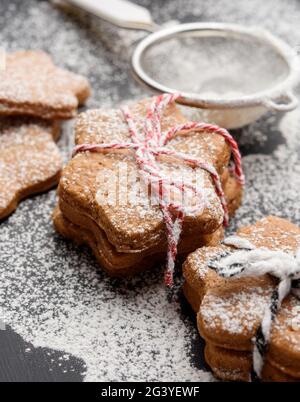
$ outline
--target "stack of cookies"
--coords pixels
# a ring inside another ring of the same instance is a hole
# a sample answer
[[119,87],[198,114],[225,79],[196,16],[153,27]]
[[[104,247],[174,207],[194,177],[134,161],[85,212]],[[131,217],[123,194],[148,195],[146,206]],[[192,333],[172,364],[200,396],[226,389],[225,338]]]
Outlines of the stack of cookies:
[[[58,205],[54,212],[54,223],[58,232],[80,244],[85,243],[90,247],[103,269],[112,276],[121,276],[134,274],[166,259],[169,239],[162,210],[165,206],[153,200],[147,181],[141,172],[151,173],[153,179],[159,174],[159,179],[154,183],[164,185],[164,177],[172,178],[187,177],[193,183],[198,182],[204,202],[203,208],[196,213],[184,216],[178,243],[178,254],[184,255],[201,246],[218,244],[223,235],[224,209],[210,173],[202,168],[183,163],[176,158],[168,157],[173,152],[190,156],[212,167],[218,176],[225,194],[229,215],[233,214],[240,204],[242,193],[242,186],[232,174],[229,166],[231,151],[225,139],[219,134],[208,129],[200,131],[182,130],[178,135],[171,138],[166,147],[159,151],[162,155],[154,162],[151,157],[145,162],[144,158],[150,147],[150,152],[157,152],[151,146],[153,137],[166,133],[174,126],[185,126],[186,120],[173,101],[168,103],[166,107],[157,114],[159,121],[154,120],[159,130],[153,134],[145,122],[158,110],[150,108],[156,100],[151,98],[129,105],[126,113],[120,109],[102,110],[90,110],[78,116],[75,131],[76,154],[63,170],[58,189]],[[138,156],[133,153],[137,148],[132,149],[139,142]],[[151,141],[144,147],[146,135]],[[125,120],[127,115],[132,117],[130,121]]]
[[61,169],[61,158],[55,141],[59,136],[60,129],[58,120],[73,118],[76,114],[78,105],[84,102],[90,94],[90,88],[87,79],[57,67],[53,63],[50,57],[42,51],[20,51],[7,55],[5,68],[0,71],[0,189],[0,219],[5,218],[15,209],[20,200],[34,193],[44,191],[58,183]]
[[184,289],[185,296],[197,313],[197,320],[199,332],[206,342],[205,351],[205,358],[216,376],[224,380],[247,381],[259,378],[265,381],[300,381],[300,321],[299,317],[300,305],[300,269],[300,228],[283,219],[271,216],[261,220],[254,225],[242,228],[238,232],[238,236],[233,236],[216,247],[207,247],[197,250],[188,257],[183,268],[185,280]]

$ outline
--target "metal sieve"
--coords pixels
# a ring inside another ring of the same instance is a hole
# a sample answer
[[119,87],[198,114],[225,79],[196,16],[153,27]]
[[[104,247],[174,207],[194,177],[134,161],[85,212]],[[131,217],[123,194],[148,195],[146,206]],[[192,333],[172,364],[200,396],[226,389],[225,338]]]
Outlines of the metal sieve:
[[162,28],[154,23],[148,10],[124,0],[68,0],[68,2],[123,28],[139,29],[153,32],[138,44],[133,53],[132,60],[133,71],[140,81],[156,91],[170,93],[180,93],[179,102],[186,105],[206,109],[206,119],[229,128],[236,128],[255,120],[268,110],[287,111],[294,109],[299,101],[292,92],[299,80],[299,60],[296,53],[291,47],[265,30],[260,28],[218,23],[188,23]]

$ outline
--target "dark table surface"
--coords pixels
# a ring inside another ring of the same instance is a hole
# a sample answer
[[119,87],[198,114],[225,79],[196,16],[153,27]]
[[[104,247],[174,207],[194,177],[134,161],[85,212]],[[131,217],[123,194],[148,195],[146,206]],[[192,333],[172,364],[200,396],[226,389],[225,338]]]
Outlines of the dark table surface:
[[[24,201],[13,215],[0,224],[0,317],[2,324],[0,331],[0,381],[167,380],[189,380],[202,381],[214,380],[204,363],[202,354],[203,346],[196,329],[194,316],[178,288],[173,302],[167,299],[160,268],[128,280],[120,281],[110,279],[101,271],[87,248],[80,248],[58,236],[52,227],[51,214],[56,202],[55,190]],[[124,100],[138,98],[148,93],[132,77],[128,61],[133,44],[141,37],[140,33],[117,29],[98,19],[68,11],[47,1],[27,0],[0,1],[0,45],[11,51],[22,48],[40,48],[50,52],[58,64],[87,76],[93,86],[93,95],[87,107],[113,106]],[[300,110],[285,114],[269,114],[248,127],[233,132],[239,141],[244,158],[247,185],[243,205],[232,222],[229,231],[269,214],[283,216],[300,225],[300,169],[299,162],[300,140]],[[220,21],[262,26],[269,29],[298,49],[300,42],[300,3],[295,0],[238,1],[214,0],[203,1],[195,0],[140,0],[139,3],[149,8],[158,24],[172,20],[189,21]],[[58,146],[66,158],[72,146],[72,123],[66,123]]]

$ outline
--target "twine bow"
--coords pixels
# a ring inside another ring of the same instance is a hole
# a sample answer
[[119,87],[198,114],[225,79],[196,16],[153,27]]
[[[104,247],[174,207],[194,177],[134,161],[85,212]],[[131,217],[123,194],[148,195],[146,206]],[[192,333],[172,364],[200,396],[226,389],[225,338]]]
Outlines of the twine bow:
[[[138,130],[135,121],[128,108],[124,107],[122,111],[130,132],[131,142],[118,142],[98,144],[82,144],[75,147],[73,155],[82,152],[102,152],[106,150],[112,150],[126,149],[134,151],[134,156],[140,173],[146,183],[150,183],[159,207],[163,215],[167,237],[167,266],[165,274],[165,282],[170,288],[173,284],[173,276],[178,244],[180,237],[184,216],[201,212],[205,206],[205,198],[202,191],[188,180],[180,181],[173,177],[166,177],[161,171],[157,159],[162,156],[168,156],[176,159],[193,168],[201,168],[208,172],[211,177],[224,212],[224,225],[228,224],[228,211],[224,194],[218,173],[213,166],[204,161],[194,158],[190,155],[173,150],[166,147],[167,143],[177,135],[182,133],[186,134],[195,131],[221,135],[230,145],[235,163],[232,170],[240,183],[244,185],[244,177],[241,165],[241,156],[236,142],[226,130],[214,125],[196,122],[188,122],[174,127],[163,133],[161,129],[161,121],[163,113],[167,106],[176,101],[179,95],[162,94],[154,99],[147,112],[142,133]],[[197,195],[198,204],[193,208],[189,208],[180,203],[171,202],[166,195],[177,189],[182,195],[188,192]]]
[[234,251],[226,252],[218,257],[217,261],[210,261],[208,266],[216,270],[219,275],[226,278],[233,277],[254,277],[269,274],[279,280],[277,287],[272,292],[269,303],[265,309],[262,320],[259,326],[253,341],[254,345],[253,352],[253,365],[252,380],[260,379],[264,362],[264,358],[269,344],[271,332],[272,324],[281,306],[284,299],[291,293],[295,296],[300,299],[300,248],[298,248],[295,255],[285,252],[272,250],[265,248],[257,248],[250,242],[246,239],[238,236],[231,236],[224,241],[224,244],[233,246],[239,251]]

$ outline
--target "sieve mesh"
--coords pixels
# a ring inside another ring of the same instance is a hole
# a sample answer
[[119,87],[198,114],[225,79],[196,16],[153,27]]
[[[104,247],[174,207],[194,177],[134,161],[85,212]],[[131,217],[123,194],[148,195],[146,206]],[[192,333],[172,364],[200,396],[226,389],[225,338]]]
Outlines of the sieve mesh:
[[288,76],[289,68],[283,57],[267,44],[262,41],[246,36],[241,37],[233,33],[227,33],[218,31],[200,30],[202,31],[181,32],[172,37],[167,37],[148,46],[144,51],[141,58],[141,65],[147,75],[159,83],[180,92],[187,92],[199,94],[208,99],[222,98],[231,99],[245,95],[250,95],[270,88],[284,80]]

